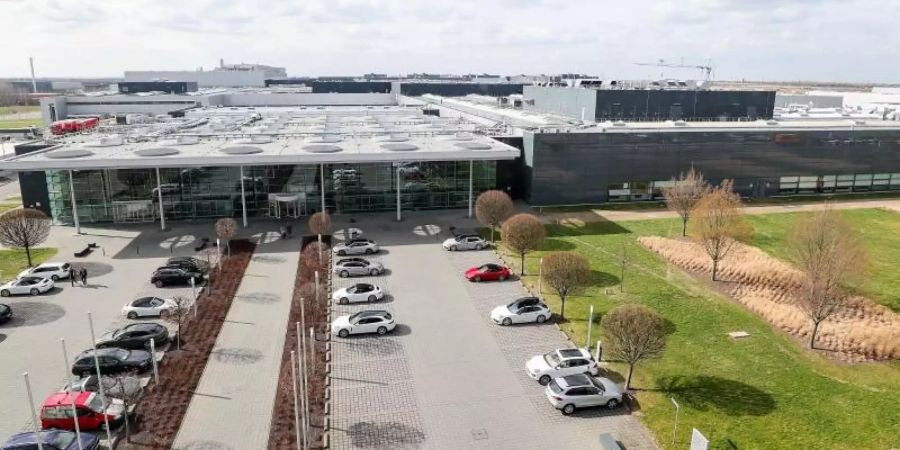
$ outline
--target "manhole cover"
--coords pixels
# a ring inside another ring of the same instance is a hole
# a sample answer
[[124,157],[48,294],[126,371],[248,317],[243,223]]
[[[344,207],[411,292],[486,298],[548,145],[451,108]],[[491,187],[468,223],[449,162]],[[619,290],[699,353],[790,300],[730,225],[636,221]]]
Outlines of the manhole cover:
[[488,433],[485,429],[475,429],[471,431],[474,440],[486,440],[489,438]]

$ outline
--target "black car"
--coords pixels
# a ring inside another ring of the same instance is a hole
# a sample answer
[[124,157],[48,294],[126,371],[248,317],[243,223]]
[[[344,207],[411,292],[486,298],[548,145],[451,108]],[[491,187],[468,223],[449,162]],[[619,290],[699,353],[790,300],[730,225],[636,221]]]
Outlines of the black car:
[[4,323],[10,320],[12,316],[12,310],[8,305],[4,304],[0,304],[0,324]]
[[[131,370],[136,370],[139,372],[147,371],[151,366],[151,354],[143,350],[128,350],[117,348],[105,348],[96,350],[96,356],[99,361],[100,373],[104,375],[118,373]],[[95,356],[93,350],[87,350],[76,356],[72,369],[72,373],[76,375],[84,375],[93,374],[97,372],[95,364]]]
[[179,285],[190,284],[190,280],[194,279],[197,284],[201,283],[203,277],[202,273],[175,267],[161,267],[154,272],[151,277],[151,283],[158,287],[162,287],[166,285]]
[[113,347],[125,349],[151,349],[150,341],[153,339],[156,346],[160,346],[168,342],[169,336],[167,328],[161,325],[153,323],[134,323],[108,333],[101,337],[96,343],[97,348],[109,348]]
[[0,445],[0,450],[34,450],[39,448],[38,441],[40,441],[41,445],[44,450],[95,450],[99,448],[100,441],[96,435],[89,433],[80,433],[80,446],[78,439],[78,434],[69,431],[59,430],[44,430],[37,433],[33,432],[29,432],[19,433],[12,436],[4,443]]
[[160,268],[178,268],[193,272],[206,273],[208,270],[207,263],[192,257],[172,257],[167,260],[165,265]]
[[510,310],[516,310],[520,308],[525,307],[534,306],[541,303],[539,298],[535,297],[522,297],[514,301],[509,304]]

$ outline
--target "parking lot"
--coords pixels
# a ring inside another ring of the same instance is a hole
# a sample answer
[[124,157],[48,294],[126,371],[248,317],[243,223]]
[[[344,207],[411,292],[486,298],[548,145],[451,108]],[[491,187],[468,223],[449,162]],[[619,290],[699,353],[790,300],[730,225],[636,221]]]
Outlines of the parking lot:
[[331,448],[340,449],[365,448],[597,448],[597,435],[609,431],[630,450],[656,448],[646,429],[623,408],[612,411],[601,409],[579,411],[574,416],[563,416],[547,402],[543,387],[526,375],[524,365],[529,357],[572,345],[553,323],[500,327],[489,320],[488,312],[494,307],[527,294],[518,281],[469,283],[461,276],[466,268],[497,260],[492,250],[450,253],[439,246],[442,239],[450,236],[448,220],[469,224],[463,218],[436,220],[434,215],[425,214],[403,222],[373,221],[359,227],[365,237],[382,243],[383,251],[372,258],[381,260],[387,270],[384,276],[334,279],[333,290],[362,281],[380,285],[388,292],[384,301],[375,304],[335,305],[334,316],[366,309],[390,310],[398,324],[397,330],[384,336],[355,336],[333,339]]

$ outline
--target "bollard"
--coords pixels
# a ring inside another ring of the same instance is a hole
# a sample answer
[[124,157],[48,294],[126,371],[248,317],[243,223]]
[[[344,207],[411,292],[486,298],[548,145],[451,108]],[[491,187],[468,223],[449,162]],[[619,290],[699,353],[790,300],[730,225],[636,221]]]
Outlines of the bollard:
[[158,384],[158,368],[155,353],[155,339],[151,338],[150,343],[151,357],[153,373],[154,378],[154,382]]

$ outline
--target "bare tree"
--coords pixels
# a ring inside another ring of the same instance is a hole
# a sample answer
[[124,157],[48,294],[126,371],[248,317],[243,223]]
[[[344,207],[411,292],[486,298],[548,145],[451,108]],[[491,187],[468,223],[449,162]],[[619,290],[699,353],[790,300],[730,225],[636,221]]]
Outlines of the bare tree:
[[821,323],[836,312],[845,302],[849,296],[848,288],[861,281],[868,264],[868,255],[859,240],[857,231],[834,210],[830,206],[797,221],[789,236],[788,244],[792,258],[803,274],[795,293],[799,305],[812,323],[809,344],[809,348],[814,348],[817,333]]
[[107,375],[101,376],[99,382],[103,384],[104,392],[108,397],[122,401],[124,410],[123,414],[124,418],[126,442],[131,442],[131,438],[129,408],[138,403],[143,392],[140,379],[135,371],[127,371],[112,375]]
[[751,228],[743,217],[740,196],[732,191],[732,180],[725,180],[722,184],[705,195],[697,205],[693,213],[695,221],[697,239],[713,262],[712,281],[716,280],[719,263],[724,258],[736,247],[738,242],[748,239],[751,233]]
[[543,257],[542,276],[543,282],[556,292],[561,301],[560,318],[565,320],[565,307],[567,297],[575,294],[586,288],[590,281],[590,264],[586,257],[577,253],[576,252],[551,252]]
[[476,218],[481,223],[491,228],[491,241],[493,244],[495,228],[501,225],[506,219],[512,215],[514,208],[511,198],[505,192],[498,190],[489,190],[480,194],[476,200],[475,209]]
[[237,224],[235,220],[231,218],[221,218],[215,222],[215,228],[216,234],[220,241],[224,241],[227,249],[228,255],[231,256],[230,241],[234,236],[237,228]]
[[692,167],[687,173],[682,173],[677,179],[673,179],[673,185],[663,189],[663,194],[668,208],[672,211],[676,212],[681,218],[683,223],[682,232],[682,236],[686,236],[686,228],[692,212],[699,201],[710,191],[710,187],[704,179],[701,173]]
[[33,266],[30,252],[33,247],[42,243],[48,238],[51,227],[51,219],[41,211],[30,208],[21,208],[8,211],[0,216],[0,243],[7,247],[25,250],[28,267]]
[[191,313],[191,306],[187,298],[178,296],[172,299],[175,303],[174,307],[164,311],[161,317],[165,320],[176,325],[176,345],[177,351],[181,349],[182,334],[181,332],[182,324],[184,323]]
[[546,234],[545,228],[540,219],[530,214],[522,214],[513,215],[502,224],[502,237],[505,245],[520,256],[521,268],[520,275],[524,275],[525,269],[525,253],[539,249],[543,244]]
[[629,366],[625,388],[629,390],[634,367],[637,363],[644,360],[657,357],[663,352],[666,342],[665,322],[657,313],[645,306],[634,304],[627,304],[616,307],[603,316],[601,325],[606,341],[606,350],[613,358],[620,359],[626,362]]
[[301,253],[301,260],[300,275],[303,280],[314,280],[314,274],[317,270],[320,275],[322,284],[324,284],[330,269],[328,257],[330,253],[330,247],[325,244],[321,244],[317,242],[311,242],[305,247]]
[[311,233],[318,235],[326,235],[330,233],[332,225],[332,222],[330,216],[327,212],[316,212],[309,218],[308,225]]

